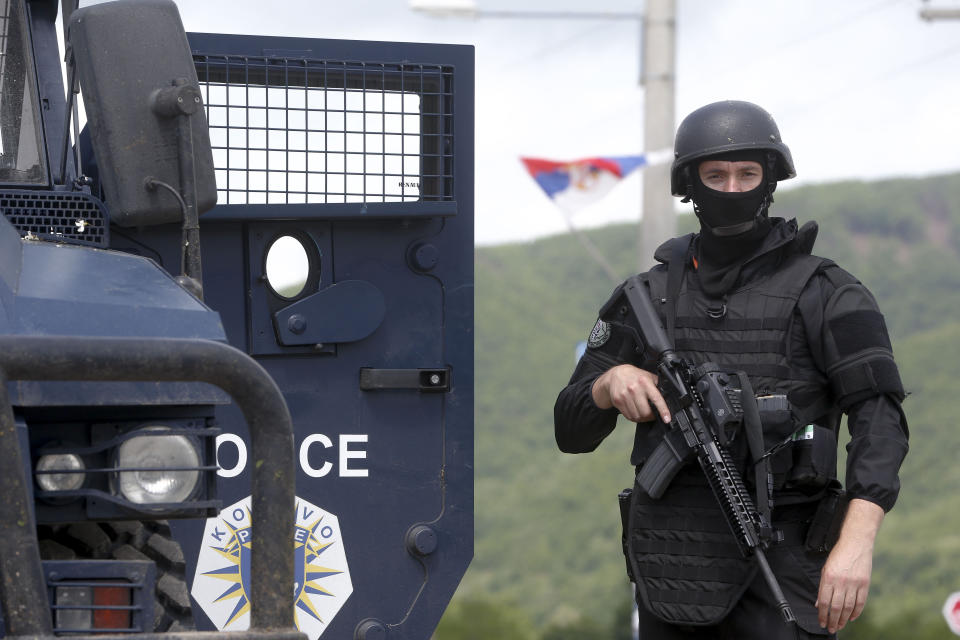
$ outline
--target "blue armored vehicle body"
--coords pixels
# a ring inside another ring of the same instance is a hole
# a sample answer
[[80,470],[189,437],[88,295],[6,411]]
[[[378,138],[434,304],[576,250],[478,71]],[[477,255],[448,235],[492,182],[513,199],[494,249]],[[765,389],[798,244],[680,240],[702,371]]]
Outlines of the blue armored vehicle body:
[[429,638],[473,555],[473,325],[472,216],[473,56],[472,47],[186,33],[170,0],[127,0],[79,8],[63,3],[66,51],[57,48],[55,0],[0,0],[4,15],[0,78],[0,367],[0,487],[11,499],[0,508],[2,635],[11,636],[224,631],[282,638]]

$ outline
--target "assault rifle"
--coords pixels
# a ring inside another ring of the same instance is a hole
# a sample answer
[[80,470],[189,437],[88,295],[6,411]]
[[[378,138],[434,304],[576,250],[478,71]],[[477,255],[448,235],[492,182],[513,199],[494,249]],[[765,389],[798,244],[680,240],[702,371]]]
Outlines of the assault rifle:
[[[676,355],[650,299],[647,286],[639,276],[632,276],[624,285],[619,296],[610,301],[601,312],[601,319],[625,327],[645,356],[657,362],[658,387],[671,413],[670,430],[644,464],[637,478],[638,484],[653,498],[660,498],[679,469],[692,457],[696,456],[743,556],[754,555],[786,623],[795,622],[795,617],[770,567],[764,552],[771,538],[771,525],[756,509],[727,448],[731,431],[743,417],[742,389],[750,387],[746,378],[722,372],[712,363],[694,366]],[[736,377],[741,381],[740,389],[732,384]]]

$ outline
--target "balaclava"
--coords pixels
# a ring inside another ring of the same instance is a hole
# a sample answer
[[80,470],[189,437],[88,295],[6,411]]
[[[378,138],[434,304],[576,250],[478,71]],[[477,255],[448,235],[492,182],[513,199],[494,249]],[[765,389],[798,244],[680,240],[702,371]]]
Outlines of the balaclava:
[[696,169],[691,167],[692,196],[695,211],[701,223],[701,233],[699,239],[699,275],[702,286],[709,295],[720,297],[733,286],[743,264],[760,246],[770,230],[771,224],[767,215],[776,181],[768,179],[772,171],[762,150],[742,150],[710,157],[709,160],[737,161],[753,161],[761,164],[763,176],[758,187],[746,192],[723,192],[712,189],[703,184]]

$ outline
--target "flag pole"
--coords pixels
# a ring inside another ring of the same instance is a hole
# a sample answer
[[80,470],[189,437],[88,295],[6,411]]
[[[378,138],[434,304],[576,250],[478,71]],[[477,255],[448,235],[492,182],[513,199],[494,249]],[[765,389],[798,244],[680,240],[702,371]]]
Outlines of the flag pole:
[[584,248],[615,284],[622,282],[623,278],[619,277],[616,272],[603,255],[595,244],[591,241],[587,235],[575,227],[571,219],[565,215],[564,218],[570,231],[578,240]]
[[649,164],[650,154],[629,156],[601,156],[569,161],[560,161],[521,156],[521,160],[531,177],[562,212],[569,231],[616,285],[623,280],[606,259],[602,251],[591,241],[589,237],[575,226],[571,216],[574,211],[601,198],[619,181],[635,170]]

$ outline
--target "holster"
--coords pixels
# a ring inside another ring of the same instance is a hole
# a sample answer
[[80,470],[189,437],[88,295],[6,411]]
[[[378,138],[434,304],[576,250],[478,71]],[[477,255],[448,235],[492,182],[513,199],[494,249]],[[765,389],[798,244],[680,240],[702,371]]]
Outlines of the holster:
[[619,493],[618,497],[622,528],[622,534],[621,538],[622,546],[622,550],[624,555],[627,575],[631,582],[636,582],[629,559],[628,546],[627,546],[629,523],[630,508],[633,488],[626,488]]
[[837,541],[846,514],[849,498],[844,490],[838,486],[831,486],[824,497],[820,502],[809,528],[805,542],[806,549],[823,553],[829,552]]

